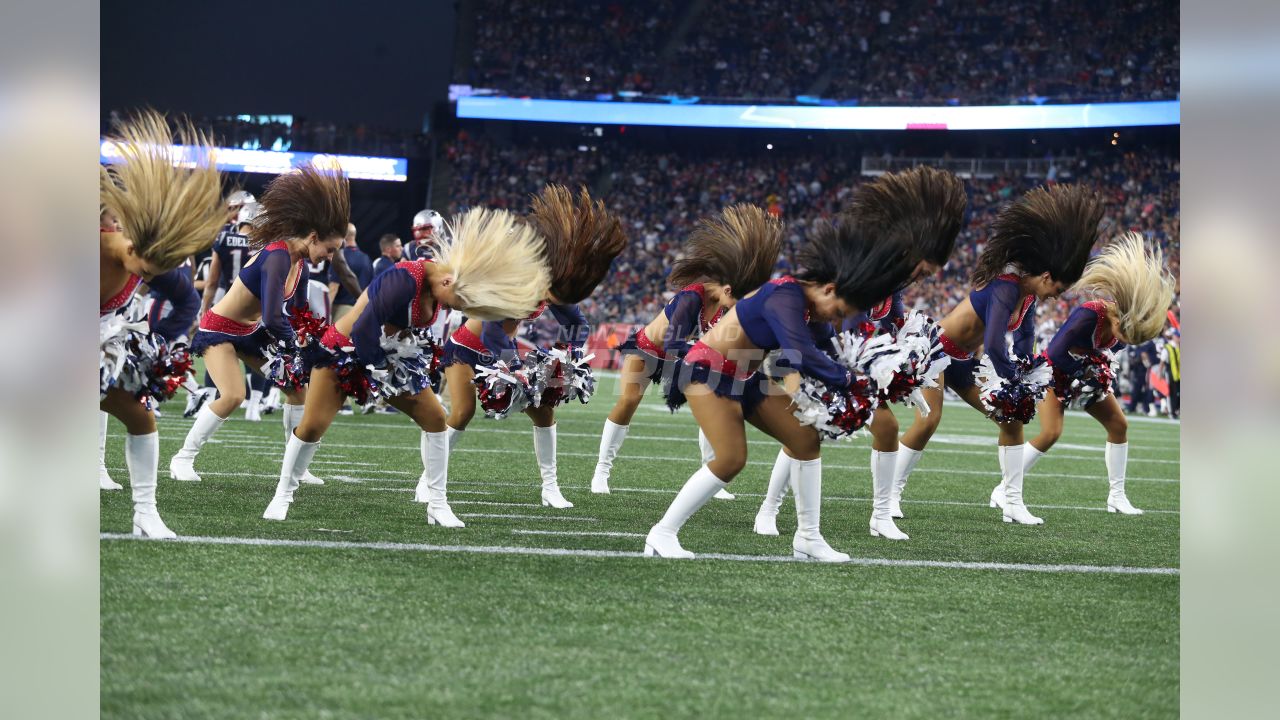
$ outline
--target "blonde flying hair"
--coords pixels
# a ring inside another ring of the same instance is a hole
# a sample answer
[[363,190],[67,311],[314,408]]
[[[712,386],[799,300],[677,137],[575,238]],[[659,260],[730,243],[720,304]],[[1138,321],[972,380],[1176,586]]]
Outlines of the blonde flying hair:
[[186,120],[179,124],[178,139],[191,153],[187,163],[175,164],[173,153],[174,136],[164,116],[152,110],[146,110],[118,126],[116,133],[109,138],[120,152],[122,161],[100,169],[100,203],[106,209],[112,210],[120,221],[124,236],[132,242],[135,253],[162,273],[175,268],[188,257],[209,248],[225,220],[226,211],[222,204],[221,178],[212,160],[208,136],[197,131]]
[[431,243],[436,264],[454,276],[453,290],[458,299],[457,309],[474,318],[492,321],[530,316],[546,296],[550,282],[550,273],[545,255],[545,243],[534,228],[506,210],[476,207],[454,218],[447,234],[433,238]]
[[1158,247],[1146,245],[1142,235],[1136,232],[1129,232],[1119,237],[1089,262],[1077,286],[1079,291],[1096,293],[1114,302],[1119,322],[1119,332],[1129,344],[1141,344],[1159,335],[1165,324],[1174,293],[1174,281],[1164,268],[1162,253]]
[[725,208],[720,214],[700,218],[684,248],[684,256],[673,264],[668,281],[671,287],[678,289],[705,279],[729,286],[735,298],[741,298],[769,280],[781,250],[783,227],[782,222],[758,206],[742,203]]

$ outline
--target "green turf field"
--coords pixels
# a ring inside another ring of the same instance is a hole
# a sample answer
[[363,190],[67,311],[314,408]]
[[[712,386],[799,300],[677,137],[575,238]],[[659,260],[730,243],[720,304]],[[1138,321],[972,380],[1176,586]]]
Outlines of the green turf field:
[[[614,378],[604,376],[592,405],[566,407],[559,418],[559,478],[572,510],[541,508],[528,418],[473,422],[450,461],[450,501],[466,529],[429,528],[411,490],[421,470],[417,428],[401,415],[339,417],[311,466],[327,485],[302,487],[284,524],[259,519],[273,493],[284,440],[278,413],[253,424],[233,415],[196,462],[204,483],[170,481],[166,466],[190,426],[174,401],[161,419],[160,509],[168,525],[190,542],[131,541],[129,491],[101,493],[102,716],[107,718],[774,717],[1169,717],[1178,713],[1179,426],[1135,418],[1130,427],[1129,497],[1146,516],[1107,514],[1102,428],[1082,413],[1068,416],[1063,439],[1026,480],[1026,500],[1045,526],[1007,526],[985,500],[998,478],[994,425],[965,406],[951,405],[904,498],[906,543],[869,537],[869,438],[825,445],[823,531],[831,545],[854,556],[855,564],[832,566],[789,561],[796,516],[788,497],[774,539],[750,532],[777,445],[751,428],[749,466],[730,486],[736,501],[711,501],[680,533],[686,549],[726,557],[681,561],[642,558],[643,537],[699,462],[696,426],[687,410],[671,416],[652,392],[636,418],[613,473],[613,495],[588,492],[602,422],[614,398]],[[107,459],[114,478],[125,484],[121,426],[112,420]]]

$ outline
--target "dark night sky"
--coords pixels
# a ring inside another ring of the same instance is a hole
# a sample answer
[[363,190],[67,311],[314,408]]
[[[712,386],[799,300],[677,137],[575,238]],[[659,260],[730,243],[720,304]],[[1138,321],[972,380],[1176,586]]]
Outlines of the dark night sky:
[[101,99],[103,111],[151,105],[161,110],[202,115],[287,113],[338,122],[364,122],[377,126],[417,130],[434,103],[445,98],[452,64],[455,9],[452,0],[338,2],[334,0],[262,0],[246,3],[174,2],[170,0],[108,0],[101,5],[102,25]]

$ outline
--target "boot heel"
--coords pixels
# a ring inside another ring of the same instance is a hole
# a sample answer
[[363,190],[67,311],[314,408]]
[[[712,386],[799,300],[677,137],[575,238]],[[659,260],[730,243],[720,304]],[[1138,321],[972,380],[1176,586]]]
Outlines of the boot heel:
[[795,559],[808,560],[814,560],[813,556],[798,550],[793,550],[793,556]]
[[660,557],[653,548],[650,544],[646,543],[643,553],[643,557]]
[[132,529],[132,535],[140,537],[146,536],[145,535],[141,527],[134,523]]
[[437,522],[433,515],[427,513],[427,519],[428,525],[436,525]]
[[1014,523],[1013,519],[1006,515],[1002,515],[1002,521],[1005,523]]
[[875,537],[881,537],[881,534],[875,529],[873,528],[869,528],[870,536]]
[[1117,513],[1118,511],[1115,506],[1108,504],[1107,508],[1107,512],[1110,513]]
[[989,507],[992,508],[998,508],[1000,507],[997,503],[993,501],[989,501]]

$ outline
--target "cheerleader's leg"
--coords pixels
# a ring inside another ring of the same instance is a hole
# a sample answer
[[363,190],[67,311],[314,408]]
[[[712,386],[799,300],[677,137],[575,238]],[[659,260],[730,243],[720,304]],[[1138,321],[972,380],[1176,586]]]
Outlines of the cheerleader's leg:
[[245,398],[244,379],[236,349],[229,343],[221,343],[207,348],[203,355],[207,371],[217,387],[218,397],[205,403],[196,414],[194,422],[184,441],[183,446],[170,462],[171,477],[176,480],[198,482],[202,480],[194,468],[194,463],[203,446]]
[[797,517],[797,529],[793,539],[793,554],[795,558],[825,562],[846,562],[851,558],[847,554],[834,550],[825,540],[820,531],[822,486],[822,464],[820,454],[820,436],[812,426],[803,426],[794,415],[790,397],[784,393],[770,392],[760,402],[746,420],[782,443],[785,451],[793,460],[791,464],[791,484],[794,493]]
[[118,389],[111,388],[99,408],[119,419],[126,427],[125,454],[134,508],[132,528],[133,535],[161,539],[171,539],[177,536],[160,517],[156,504],[156,494],[159,458],[159,440],[154,418],[150,410],[133,396]]
[[598,459],[591,483],[591,493],[609,494],[609,481],[614,461],[628,433],[630,423],[650,382],[646,374],[647,364],[644,357],[637,355],[626,355],[619,378],[620,393],[614,407],[605,421],[598,452]]
[[691,559],[695,554],[684,549],[679,542],[678,533],[688,519],[742,470],[746,462],[747,448],[741,401],[733,398],[716,396],[705,383],[691,383],[683,390],[696,421],[704,430],[715,452],[715,459],[699,468],[686,482],[658,523],[654,525],[646,536],[644,554],[651,557]]
[[338,386],[337,375],[331,368],[317,367],[312,370],[310,379],[312,390],[305,399],[295,425],[289,432],[286,442],[279,480],[274,495],[263,515],[266,520],[285,520],[290,507],[294,500],[294,493],[302,482],[321,440],[341,407],[344,397]]
[[899,450],[895,466],[893,496],[897,499],[900,510],[901,499],[910,476],[921,458],[924,450],[942,420],[944,401],[944,390],[940,387],[923,389],[922,394],[930,409],[930,414],[924,415],[916,408],[914,422],[902,436],[899,445]]
[[415,500],[427,504],[426,518],[429,525],[439,525],[445,528],[461,528],[466,526],[452,511],[447,500],[447,482],[449,457],[447,428],[445,411],[434,392],[428,388],[413,397],[399,396],[388,399],[388,403],[410,417],[421,428],[420,449],[424,470],[415,493]]
[[558,484],[557,449],[557,430],[553,408],[549,407],[536,408],[530,407],[523,412],[533,421],[534,446],[541,482],[541,505],[559,509],[573,508],[573,503],[564,498]]
[[1118,403],[1112,394],[1108,394],[1105,398],[1087,407],[1086,411],[1101,423],[1106,430],[1108,438],[1105,450],[1105,459],[1109,483],[1109,491],[1107,506],[1109,512],[1130,515],[1142,515],[1143,511],[1133,506],[1128,499],[1125,490],[1128,453],[1127,432],[1128,422]]
[[898,423],[891,409],[882,406],[874,411],[870,424],[870,431],[872,435],[871,468],[873,491],[872,513],[869,526],[871,536],[894,540],[906,540],[910,537],[900,530],[893,521],[894,517],[902,517],[900,501],[895,499],[894,494],[898,453]]

